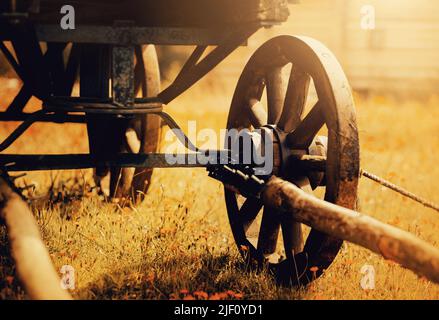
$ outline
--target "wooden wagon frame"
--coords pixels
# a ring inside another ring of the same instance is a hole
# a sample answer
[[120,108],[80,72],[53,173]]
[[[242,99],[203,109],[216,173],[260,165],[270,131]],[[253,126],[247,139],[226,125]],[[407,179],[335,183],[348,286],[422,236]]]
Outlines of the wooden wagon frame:
[[[2,42],[0,48],[15,71],[25,84],[6,111],[0,113],[0,121],[23,121],[22,125],[0,144],[0,150],[4,151],[34,122],[87,123],[87,116],[75,113],[116,115],[159,114],[173,129],[177,125],[163,110],[163,106],[172,101],[203,77],[259,29],[283,22],[289,16],[285,0],[268,1],[264,0],[229,1],[170,0],[164,1],[130,1],[126,2],[114,1],[99,2],[87,1],[69,1],[75,7],[77,27],[73,30],[62,30],[59,23],[61,16],[58,10],[66,3],[56,0],[22,1],[15,4],[15,12],[10,12],[5,2],[0,26],[0,41],[11,40],[16,58]],[[139,55],[141,44],[180,45],[196,45],[195,50],[171,85],[153,97],[134,98],[134,56]],[[113,159],[98,159],[94,156],[9,156],[1,155],[1,164],[16,163],[8,167],[8,171],[21,171],[51,169],[75,169],[95,167],[102,161],[107,165],[154,167],[168,166],[163,156],[158,155],[132,156],[123,155]],[[43,110],[29,114],[21,112],[32,95],[43,100]],[[69,97],[78,73],[78,66],[86,64],[84,60],[88,60],[87,67],[81,68],[80,74],[84,84],[81,88],[81,98]],[[62,66],[62,55],[68,43],[74,43],[66,66]],[[198,61],[209,45],[217,47],[204,58]],[[43,55],[38,42],[48,42],[48,50]],[[143,7],[141,16],[133,15],[133,7]],[[104,85],[110,78],[113,82],[111,93]],[[210,6],[220,10],[205,10]],[[89,83],[96,84],[94,89]]]

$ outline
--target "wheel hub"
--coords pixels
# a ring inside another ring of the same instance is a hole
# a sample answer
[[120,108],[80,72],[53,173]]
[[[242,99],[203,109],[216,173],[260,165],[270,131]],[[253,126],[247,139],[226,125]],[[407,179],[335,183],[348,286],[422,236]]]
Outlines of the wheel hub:
[[[274,125],[266,125],[254,131],[246,131],[241,136],[251,142],[251,149],[246,148],[245,142],[240,144],[239,160],[242,161],[245,157],[245,153],[250,153],[260,155],[264,158],[264,165],[266,169],[271,167],[273,169],[269,173],[280,177],[290,181],[294,181],[302,177],[306,177],[309,179],[312,189],[325,185],[325,176],[324,172],[314,171],[308,169],[301,165],[301,158],[305,155],[326,157],[327,153],[328,139],[324,136],[316,136],[309,147],[306,149],[299,149],[291,148],[288,139],[288,134]],[[257,161],[250,164],[255,168],[261,169],[262,161]],[[253,161],[256,158],[252,157]],[[263,170],[258,173],[260,174]]]

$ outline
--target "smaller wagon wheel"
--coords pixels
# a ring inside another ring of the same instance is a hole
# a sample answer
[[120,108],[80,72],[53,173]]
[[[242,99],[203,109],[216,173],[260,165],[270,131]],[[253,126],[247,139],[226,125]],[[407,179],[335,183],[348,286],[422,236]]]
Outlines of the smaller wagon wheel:
[[[135,153],[152,153],[157,151],[159,145],[161,128],[161,118],[156,115],[140,115],[131,121],[125,134],[121,148],[122,152]],[[153,169],[149,168],[112,168],[110,175],[110,196],[119,198],[128,196],[136,200],[142,200],[149,188],[152,176]],[[156,97],[160,91],[160,76],[159,65],[156,50],[154,45],[147,45],[140,47],[136,47],[135,83],[136,93],[144,98],[149,97]]]
[[[270,40],[260,47],[251,58],[245,68],[237,85],[229,114],[227,129],[254,129],[268,125],[275,126],[279,136],[285,137],[279,143],[283,146],[280,153],[299,152],[308,154],[320,149],[319,154],[327,156],[326,171],[322,174],[307,171],[282,158],[275,174],[297,185],[307,192],[312,192],[318,185],[325,185],[325,200],[349,208],[354,208],[356,202],[359,171],[359,146],[353,99],[348,82],[337,60],[327,48],[317,41],[306,37],[280,36]],[[265,206],[261,201],[243,197],[226,187],[225,196],[229,220],[234,238],[240,252],[251,265],[268,266],[280,283],[287,285],[305,285],[317,278],[330,266],[343,242],[311,228],[305,243],[302,225],[290,218],[282,217],[276,209]],[[309,87],[313,82],[318,101],[307,114],[305,106],[309,95]],[[284,246],[284,257],[277,255],[275,250],[281,233]],[[325,126],[328,132],[328,138],[317,136]],[[265,90],[267,107],[262,99]]]

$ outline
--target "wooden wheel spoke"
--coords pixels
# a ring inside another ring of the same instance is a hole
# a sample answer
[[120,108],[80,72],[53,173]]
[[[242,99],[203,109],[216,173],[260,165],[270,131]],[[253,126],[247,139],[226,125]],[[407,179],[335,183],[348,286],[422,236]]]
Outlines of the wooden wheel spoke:
[[292,180],[293,183],[307,193],[312,195],[314,194],[310,183],[309,178],[304,176],[297,179]]
[[325,119],[322,110],[323,106],[320,100],[311,110],[303,120],[294,131],[289,134],[287,138],[289,146],[296,149],[307,149],[311,144],[314,138],[325,123]]
[[267,114],[261,102],[255,99],[250,99],[248,108],[249,114],[249,118],[250,122],[255,128],[259,128],[267,124]]
[[302,252],[303,248],[303,237],[302,224],[295,221],[291,215],[282,218],[282,223],[281,221],[282,229],[282,233],[285,251],[287,259],[291,259],[295,254]]
[[266,75],[266,84],[268,107],[268,124],[277,124],[281,116],[282,111],[285,99],[285,95],[287,90],[287,80],[283,73],[283,67],[276,67],[271,72]]
[[128,128],[126,132],[125,133],[125,137],[128,151],[132,153],[139,153],[141,145],[141,141],[140,141],[136,132],[133,128]]
[[275,209],[264,205],[264,210],[262,218],[258,240],[258,251],[264,256],[268,256],[274,253],[276,249],[278,237],[280,229],[280,221],[279,216]]
[[142,57],[143,55],[143,50],[141,46],[136,46],[135,49],[135,62],[134,73],[135,81],[134,79],[135,87],[135,91],[137,95],[141,92],[144,96],[147,90],[147,82],[144,75],[145,73],[145,63]]
[[301,116],[304,110],[307,99],[309,89],[310,79],[309,75],[293,67],[291,72],[286,94],[282,113],[278,125],[278,127],[287,132],[294,130],[300,122]]
[[[282,232],[285,250],[287,258],[291,258],[295,255],[303,251],[303,245],[304,247],[302,224],[294,220],[291,215],[287,215],[282,217],[282,223],[281,221],[282,228]],[[313,193],[309,179],[306,177],[300,177],[302,178],[294,179],[292,182],[306,192],[310,194],[314,194]]]
[[250,198],[245,201],[240,210],[239,214],[240,220],[244,229],[244,232],[248,230],[250,226],[256,218],[263,205],[261,201],[260,200],[252,199],[251,200]]

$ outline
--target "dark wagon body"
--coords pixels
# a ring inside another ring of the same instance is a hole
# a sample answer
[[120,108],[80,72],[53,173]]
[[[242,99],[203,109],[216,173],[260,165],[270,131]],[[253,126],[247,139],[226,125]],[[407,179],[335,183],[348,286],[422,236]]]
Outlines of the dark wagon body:
[[271,23],[285,21],[288,16],[288,10],[285,0],[132,0],[122,1],[116,0],[98,1],[84,0],[74,1],[52,0],[41,0],[40,5],[40,12],[34,15],[34,19],[40,23],[57,23],[59,19],[59,8],[67,4],[71,5],[76,9],[78,25],[111,25],[118,20],[130,20],[137,26],[174,27],[206,27],[254,23]]
[[[36,26],[39,39],[43,41],[58,41],[91,42],[96,43],[107,42],[112,43],[121,39],[115,39],[114,30],[110,28],[122,25],[130,25],[130,38],[132,42],[143,43],[170,44],[217,44],[225,40],[225,36],[234,28],[246,26],[259,27],[282,23],[287,19],[289,14],[286,0],[242,0],[238,1],[230,0],[169,0],[157,1],[153,0],[103,1],[82,0],[76,1],[50,0],[41,0],[38,5],[36,1],[18,1],[17,14],[23,11]],[[71,5],[75,10],[77,31],[62,31],[59,25],[62,15],[59,10],[66,5]],[[8,7],[6,0],[0,10],[7,11]],[[6,38],[6,26],[2,26],[4,30],[0,35]]]

